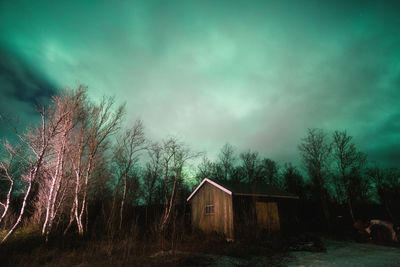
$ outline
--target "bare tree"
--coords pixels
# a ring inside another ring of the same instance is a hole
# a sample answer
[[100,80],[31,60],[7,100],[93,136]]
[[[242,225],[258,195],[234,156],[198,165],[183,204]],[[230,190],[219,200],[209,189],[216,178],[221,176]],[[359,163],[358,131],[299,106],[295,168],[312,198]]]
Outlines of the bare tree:
[[87,212],[87,195],[89,188],[89,180],[93,171],[96,166],[96,162],[98,155],[107,148],[107,138],[113,134],[118,130],[120,122],[124,113],[124,106],[119,106],[116,111],[113,111],[114,102],[114,98],[104,98],[99,105],[94,105],[87,103],[87,110],[84,122],[81,125],[74,139],[78,141],[74,145],[69,147],[69,157],[76,177],[74,199],[70,214],[70,221],[64,232],[65,235],[75,220],[80,235],[84,234],[83,216]]
[[69,143],[67,147],[67,155],[71,165],[74,176],[73,195],[72,200],[72,204],[70,210],[69,222],[67,226],[64,231],[64,235],[66,234],[74,221],[76,221],[79,233],[83,235],[83,227],[81,221],[79,217],[79,199],[81,190],[83,186],[83,177],[87,161],[88,153],[88,145],[89,141],[88,134],[88,129],[87,122],[88,112],[86,109],[83,114],[82,118],[78,123],[77,127],[71,137]]
[[333,134],[333,140],[332,145],[333,157],[336,164],[339,175],[339,184],[344,190],[346,196],[346,200],[352,220],[355,222],[355,217],[353,209],[353,197],[352,183],[351,179],[357,177],[354,175],[354,169],[360,169],[362,165],[365,160],[363,154],[357,151],[355,146],[352,140],[352,136],[347,135],[346,131],[340,132],[336,130]]
[[123,183],[122,196],[120,204],[119,221],[119,230],[121,230],[122,226],[124,206],[126,201],[128,178],[129,173],[136,163],[137,163],[139,155],[138,152],[145,149],[145,143],[144,128],[142,122],[139,120],[135,122],[135,123],[131,129],[126,130],[124,134],[118,138],[114,154],[114,161],[116,165],[118,170],[118,174],[117,183],[115,188],[113,205],[112,210],[112,215],[114,212],[116,199],[119,192],[119,187],[121,183]]
[[392,168],[384,169],[375,164],[375,165],[367,169],[367,175],[372,181],[374,185],[378,199],[384,207],[386,211],[390,218],[394,220],[399,220],[400,218],[398,211],[400,207],[400,169],[396,168]]
[[251,183],[256,181],[259,176],[260,169],[259,166],[258,152],[253,152],[249,150],[249,151],[241,153],[240,158],[242,162],[242,168],[247,178],[247,182]]
[[14,188],[14,183],[16,179],[15,175],[17,171],[16,172],[16,167],[21,161],[17,159],[15,155],[20,153],[15,151],[15,149],[8,141],[4,141],[3,147],[7,153],[7,157],[5,154],[4,159],[0,159],[0,164],[1,176],[2,180],[4,180],[8,183],[8,187],[6,197],[4,202],[0,202],[0,206],[4,209],[3,210],[0,217],[0,224],[8,212],[10,204],[11,194]]
[[[31,197],[32,187],[35,186],[35,221],[41,222],[43,217],[42,233],[47,239],[55,224],[56,217],[60,221],[61,217],[69,213],[70,220],[64,232],[65,234],[75,220],[80,235],[87,229],[88,219],[88,193],[91,182],[93,180],[92,173],[96,170],[98,162],[103,159],[102,155],[108,147],[108,138],[118,130],[120,121],[124,112],[124,105],[114,110],[114,98],[105,98],[96,106],[86,99],[86,87],[81,86],[76,90],[66,90],[58,96],[54,96],[49,107],[45,112],[44,106],[39,112],[42,119],[41,126],[29,129],[25,135],[18,135],[27,150],[21,153],[8,147],[12,156],[22,162],[21,167],[21,180],[25,186],[22,204],[16,221],[3,239],[2,243],[13,233],[20,223],[25,212],[27,202]],[[7,161],[1,160],[0,168],[11,184],[5,202],[0,205],[5,208],[1,215],[3,219],[9,206],[14,181]],[[124,202],[128,185],[125,179]],[[142,129],[140,122],[136,129]],[[136,132],[132,134],[137,136],[141,134]],[[86,223],[82,222],[85,217]]]
[[160,181],[162,175],[163,169],[163,158],[162,160],[163,152],[163,147],[157,142],[153,142],[155,143],[150,143],[147,147],[147,149],[149,160],[146,164],[146,169],[144,178],[143,183],[144,196],[146,201],[146,209],[145,213],[146,226],[148,221],[148,211],[149,207],[153,204],[154,193],[156,185],[156,183]]
[[[180,155],[179,155],[181,147],[177,140],[173,138],[166,140],[163,144],[163,154],[162,158],[163,162],[164,178],[164,184],[163,188],[164,194],[164,211],[161,219],[159,228],[161,232],[163,232],[169,220],[174,201],[177,181],[177,174],[170,173],[174,171],[173,169],[174,165],[176,165],[175,161],[175,157],[179,159]],[[173,179],[173,183],[172,190],[169,190],[168,184],[171,179]]]
[[296,167],[289,163],[286,163],[284,166],[283,175],[283,179],[285,184],[285,188],[288,192],[293,193],[303,198],[305,194],[304,189],[304,181],[302,176]]
[[214,163],[209,160],[206,156],[203,156],[201,163],[198,165],[197,179],[201,180],[208,177],[209,178],[214,178],[215,180],[215,177],[213,177],[213,173]]
[[[63,95],[53,97],[53,102],[50,108],[50,115],[48,118],[48,124],[53,125],[56,128],[54,136],[50,141],[49,152],[52,154],[45,160],[43,168],[45,173],[44,177],[48,177],[50,178],[42,183],[42,190],[47,188],[46,201],[46,209],[45,218],[42,229],[42,235],[46,235],[46,241],[52,229],[54,220],[60,207],[63,203],[66,189],[60,190],[62,185],[66,184],[65,180],[66,148],[72,130],[82,108],[83,103],[84,91],[79,89],[77,92],[69,91],[65,91]],[[53,124],[57,121],[57,125]]]
[[175,198],[183,177],[182,174],[184,166],[187,160],[200,156],[198,153],[192,153],[184,144],[180,143],[177,139],[173,138],[169,138],[163,142],[163,156],[162,154],[164,183],[163,187],[164,197],[164,209],[163,214],[160,221],[159,229],[162,234],[169,222],[171,216],[171,212],[175,204]]
[[323,213],[326,220],[327,225],[329,225],[330,214],[328,206],[328,194],[326,188],[327,176],[329,168],[329,159],[331,152],[331,147],[328,141],[326,134],[320,129],[308,129],[308,133],[306,138],[302,139],[302,143],[300,144],[298,148],[301,154],[305,168],[307,171],[313,185],[317,197],[321,203]]
[[30,195],[33,183],[36,181],[37,177],[41,170],[43,163],[44,158],[49,146],[49,141],[54,137],[59,122],[57,122],[53,125],[46,125],[46,114],[44,106],[40,112],[42,120],[41,127],[36,127],[29,131],[24,135],[19,135],[20,140],[29,147],[31,154],[29,155],[22,155],[16,152],[15,156],[19,157],[27,166],[26,170],[21,176],[22,180],[26,183],[26,187],[24,191],[24,195],[18,217],[12,227],[4,237],[1,242],[2,243],[6,241],[9,236],[13,233],[20,223],[24,214],[28,198]]
[[279,182],[278,181],[279,167],[277,162],[273,160],[267,158],[262,160],[263,175],[267,183],[271,185],[278,185]]
[[42,227],[42,234],[46,236],[46,241],[51,231],[55,219],[64,202],[66,195],[69,182],[69,176],[65,175],[66,155],[66,149],[71,132],[77,119],[77,115],[82,107],[85,95],[83,90],[79,89],[75,92],[71,90],[66,90],[59,96],[54,96],[48,109],[45,111],[44,106],[40,112],[42,123],[41,127],[32,128],[24,135],[18,135],[23,143],[29,150],[22,154],[13,150],[14,155],[18,157],[27,167],[25,171],[22,175],[23,181],[27,184],[19,217],[9,233],[10,235],[21,221],[27,201],[30,196],[33,184],[36,187],[35,193],[36,206],[35,216],[37,223],[41,223],[41,216],[44,210],[45,216]]
[[221,148],[221,150],[219,155],[219,159],[222,165],[223,169],[224,176],[224,180],[230,180],[233,172],[234,166],[236,160],[235,151],[234,147],[231,144],[227,143]]

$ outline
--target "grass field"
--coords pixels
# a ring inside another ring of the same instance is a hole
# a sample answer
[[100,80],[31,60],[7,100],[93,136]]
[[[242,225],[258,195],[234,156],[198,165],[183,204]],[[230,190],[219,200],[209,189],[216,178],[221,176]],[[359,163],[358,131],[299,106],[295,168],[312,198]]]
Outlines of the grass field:
[[238,241],[231,243],[226,242],[221,236],[205,236],[197,233],[181,237],[174,241],[157,238],[138,237],[134,235],[116,238],[94,235],[83,237],[73,235],[65,237],[52,236],[46,244],[37,229],[21,228],[4,244],[0,248],[0,266],[134,266],[207,266],[216,264],[220,266],[231,265],[245,265],[253,260],[271,265],[278,266],[284,254],[281,243],[274,241]]

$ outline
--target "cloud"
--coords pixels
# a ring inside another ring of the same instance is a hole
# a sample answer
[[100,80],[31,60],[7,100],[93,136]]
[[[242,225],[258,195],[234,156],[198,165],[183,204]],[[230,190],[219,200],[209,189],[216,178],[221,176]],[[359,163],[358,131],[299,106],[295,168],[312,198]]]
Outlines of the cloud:
[[38,120],[38,116],[35,110],[35,106],[48,103],[52,95],[56,94],[55,87],[45,76],[40,74],[36,69],[32,67],[10,50],[0,46],[0,75],[0,113],[3,119],[0,123],[0,131],[2,136],[9,138],[14,138],[8,124],[11,120],[15,123],[19,122],[19,130],[23,131],[26,126]]
[[[344,1],[310,1],[306,4],[292,1],[220,1],[169,1],[168,5],[157,1],[119,1],[115,4],[103,3],[66,4],[51,1],[36,3],[22,1],[19,6],[9,2],[3,3],[0,9],[0,30],[4,33],[0,40],[15,52],[3,50],[8,58],[2,67],[8,73],[1,83],[5,91],[22,110],[42,94],[44,99],[54,92],[37,88],[74,87],[80,83],[88,84],[90,98],[97,99],[105,94],[114,95],[119,103],[127,102],[127,125],[139,117],[144,120],[149,138],[160,139],[168,135],[179,135],[195,150],[208,150],[210,157],[215,157],[220,147],[227,141],[237,146],[239,150],[256,149],[263,155],[280,160],[299,162],[297,146],[308,128],[318,127],[329,131],[346,129],[353,136],[360,150],[382,157],[389,164],[396,164],[396,158],[391,149],[395,141],[387,138],[387,134],[396,137],[396,126],[391,123],[399,110],[400,52],[399,22],[397,13],[398,3],[367,1],[361,3]],[[16,14],[26,19],[16,21],[12,16]],[[15,111],[10,105],[5,109]]]

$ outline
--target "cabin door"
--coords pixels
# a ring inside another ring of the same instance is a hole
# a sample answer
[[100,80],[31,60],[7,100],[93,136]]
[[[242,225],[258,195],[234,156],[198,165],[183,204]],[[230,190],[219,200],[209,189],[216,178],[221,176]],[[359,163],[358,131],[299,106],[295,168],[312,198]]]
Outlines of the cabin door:
[[267,230],[271,232],[280,230],[279,216],[277,203],[275,202],[258,202],[257,200],[256,204],[256,208],[257,224],[258,226]]

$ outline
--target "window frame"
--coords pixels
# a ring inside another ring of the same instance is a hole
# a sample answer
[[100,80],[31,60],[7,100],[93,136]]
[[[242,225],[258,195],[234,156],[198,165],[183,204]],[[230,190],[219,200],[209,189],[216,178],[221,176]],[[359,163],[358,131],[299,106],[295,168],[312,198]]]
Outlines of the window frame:
[[215,208],[213,204],[208,204],[210,205],[206,205],[205,208],[205,215],[214,215],[215,213]]

